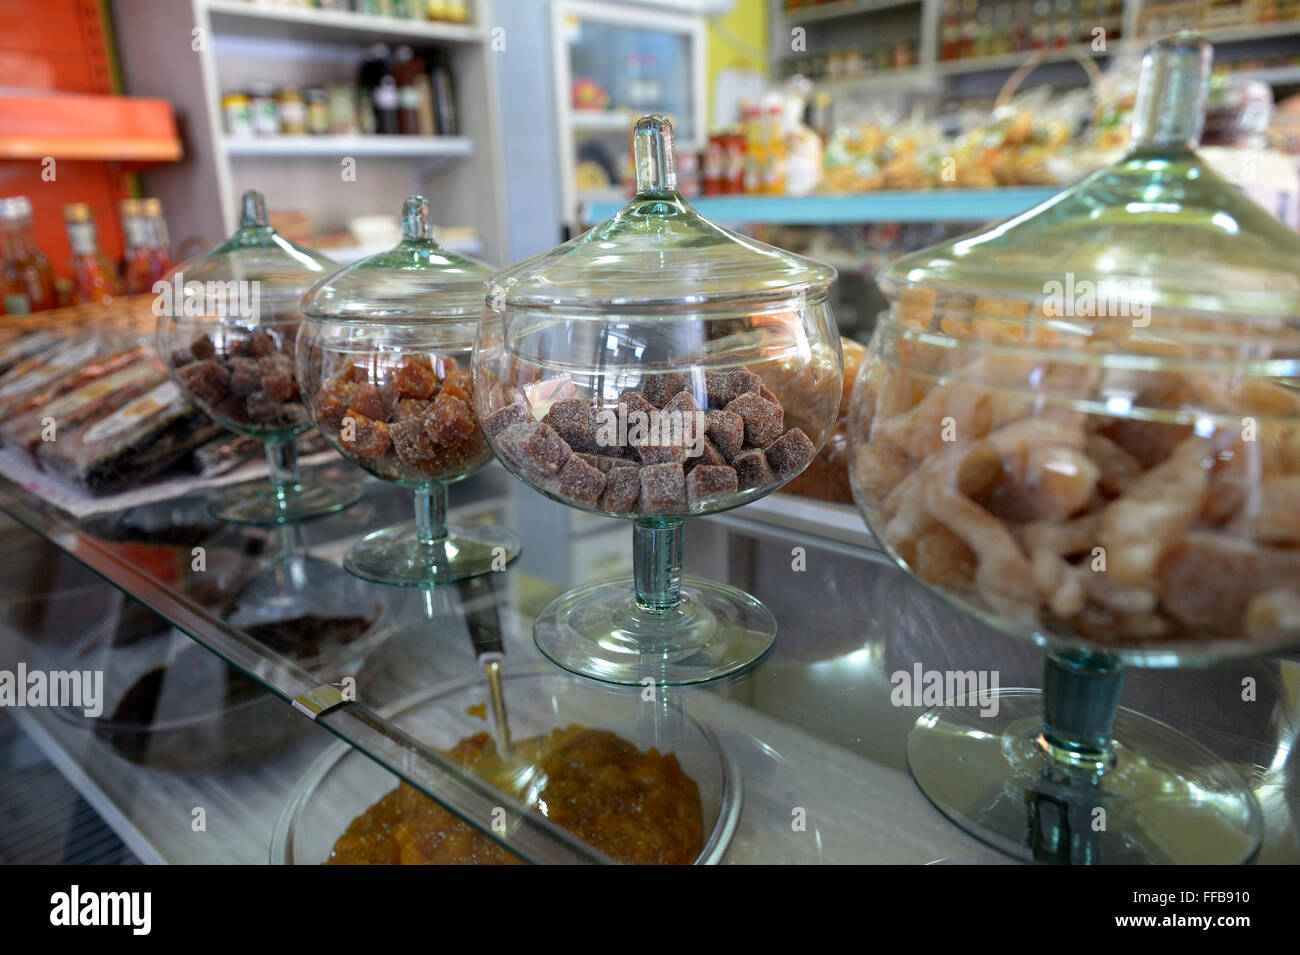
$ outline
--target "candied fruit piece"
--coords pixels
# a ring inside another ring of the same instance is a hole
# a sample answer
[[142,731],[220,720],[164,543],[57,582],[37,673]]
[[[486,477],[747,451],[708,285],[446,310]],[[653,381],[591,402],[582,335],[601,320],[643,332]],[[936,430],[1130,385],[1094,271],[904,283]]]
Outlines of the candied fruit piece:
[[239,397],[246,397],[261,386],[261,373],[259,367],[259,360],[241,357],[228,359],[227,366],[229,373],[229,386],[231,393]]
[[283,419],[283,414],[281,410],[281,402],[277,401],[273,396],[263,389],[259,388],[248,395],[244,402],[248,422],[269,426],[278,425]]
[[391,371],[389,378],[390,386],[400,398],[430,399],[438,388],[438,382],[431,359],[425,355],[407,355],[399,366]]
[[483,422],[483,429],[493,437],[497,437],[513,425],[534,423],[535,419],[527,403],[520,401],[501,408],[489,415]]
[[275,338],[270,334],[259,329],[253,333],[247,344],[247,353],[250,357],[258,358],[268,355],[278,350]]
[[355,389],[349,406],[355,409],[365,416],[377,420],[384,420],[387,416],[387,407],[379,390],[375,385],[367,382],[354,384]]
[[433,402],[427,399],[407,398],[399,398],[396,403],[394,409],[394,414],[399,421],[405,419],[422,417],[432,406]]
[[599,449],[595,439],[595,409],[591,403],[581,398],[572,398],[554,402],[541,421],[553,428],[575,452],[593,453]]
[[472,407],[473,402],[472,395],[472,377],[471,372],[464,370],[450,372],[443,380],[441,384],[442,390],[456,396],[468,406]]
[[766,447],[765,454],[772,471],[778,480],[786,480],[795,475],[810,463],[815,456],[816,450],[808,436],[800,428],[793,428]]
[[697,505],[736,493],[738,489],[738,478],[736,470],[728,466],[702,465],[695,468],[687,475],[686,482],[687,499],[689,504]]
[[609,472],[604,490],[599,503],[601,509],[612,512],[625,513],[635,510],[641,487],[639,468],[632,466],[613,469]]
[[706,437],[728,462],[742,450],[744,442],[744,419],[734,412],[720,409],[708,411],[706,418]]
[[746,369],[739,369],[730,372],[712,371],[705,371],[707,403],[710,409],[721,409],[743,394],[757,390],[761,383],[758,375]]
[[693,456],[688,455],[685,462],[685,467],[688,472],[700,466],[719,466],[726,465],[727,461],[712,443],[705,438],[702,442],[700,454]]
[[728,404],[725,410],[738,414],[744,421],[744,436],[747,443],[759,447],[764,447],[782,435],[784,414],[781,406],[765,399],[758,394],[752,392],[741,395]]
[[655,465],[669,463],[683,464],[686,458],[687,448],[680,444],[673,445],[642,443],[637,446],[637,451],[642,463],[646,465]]
[[522,468],[537,470],[547,474],[556,474],[570,455],[570,448],[550,426],[538,422],[514,424],[500,434],[499,440],[511,462]]
[[770,485],[776,481],[763,450],[757,448],[740,452],[730,461],[737,474],[739,490],[746,490]]
[[448,356],[437,356],[434,360],[435,370],[439,379],[444,379],[452,374],[457,373],[459,369],[457,361],[453,358]]
[[206,334],[201,334],[192,340],[189,346],[188,351],[194,360],[201,361],[215,357],[215,347],[210,337]]
[[641,484],[640,493],[641,512],[648,514],[660,514],[680,512],[685,507],[685,477],[682,466],[677,463],[662,463],[642,467],[638,472]]
[[603,473],[608,473],[616,468],[636,467],[636,463],[627,459],[592,453],[576,453],[588,465],[595,467]]
[[471,436],[477,428],[477,423],[470,408],[459,398],[443,390],[438,395],[425,419],[425,428],[430,438],[436,445],[455,445]]
[[577,455],[571,455],[556,476],[555,491],[558,495],[586,506],[594,507],[599,499],[607,480],[606,475],[596,468],[586,463]]
[[351,382],[365,382],[369,380],[369,375],[367,370],[356,365],[353,360],[349,358],[344,361],[335,371],[332,377],[337,380]]
[[681,373],[671,372],[647,376],[643,383],[641,391],[642,397],[656,407],[661,409],[673,397],[685,389],[688,383],[687,377]]
[[387,453],[392,445],[389,426],[382,421],[372,419],[350,408],[343,418],[343,426],[340,431],[340,443],[354,454],[366,458],[377,458]]
[[413,468],[422,469],[429,467],[435,461],[435,451],[434,446],[427,433],[423,417],[406,417],[388,427],[393,447],[402,462]]

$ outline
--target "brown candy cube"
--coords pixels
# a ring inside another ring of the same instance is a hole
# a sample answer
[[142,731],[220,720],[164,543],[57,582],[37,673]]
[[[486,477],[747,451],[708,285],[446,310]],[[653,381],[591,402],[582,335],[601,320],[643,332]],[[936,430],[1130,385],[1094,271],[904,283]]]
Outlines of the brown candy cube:
[[746,369],[740,369],[728,372],[705,371],[706,392],[708,406],[713,409],[725,408],[730,402],[746,393],[755,391],[762,385],[758,375]]
[[425,419],[426,432],[434,443],[440,445],[455,445],[469,438],[477,428],[477,422],[468,406],[459,398],[444,390],[439,393]]
[[766,447],[765,454],[772,471],[778,480],[786,480],[797,474],[813,460],[816,450],[808,436],[799,428],[793,428]]
[[501,408],[489,415],[483,422],[483,429],[489,434],[495,438],[513,425],[534,423],[535,419],[527,403],[520,401]]
[[522,468],[528,468],[548,474],[557,474],[569,456],[571,449],[550,426],[538,422],[514,424],[500,434],[499,440],[511,462]]
[[747,490],[752,488],[765,487],[777,481],[762,449],[751,449],[738,454],[730,461],[737,474],[738,490]]
[[595,429],[594,406],[580,397],[555,401],[541,421],[553,428],[575,452],[593,453],[599,450],[595,440]]
[[612,469],[608,474],[605,488],[598,505],[602,510],[618,513],[628,513],[634,511],[640,493],[641,485],[639,469],[635,466]]
[[642,384],[641,395],[658,409],[664,407],[670,399],[687,387],[688,380],[685,375],[673,372],[648,376]]
[[564,498],[589,507],[595,507],[606,484],[606,475],[598,469],[586,463],[577,455],[571,455],[556,476],[555,493]]
[[453,371],[444,378],[441,386],[443,390],[459,398],[467,405],[471,407],[473,403],[472,394],[472,373],[464,369],[464,371]]
[[259,367],[259,360],[242,357],[237,357],[228,360],[227,365],[229,372],[229,387],[232,394],[245,398],[260,387],[262,378]]
[[275,338],[267,332],[259,330],[255,332],[248,341],[247,348],[247,353],[250,357],[259,358],[270,354],[278,350]]
[[401,398],[395,403],[394,414],[399,421],[414,418],[422,417],[432,407],[433,402],[427,399]]
[[741,395],[728,404],[725,410],[738,414],[744,421],[744,437],[746,442],[757,447],[764,447],[781,436],[783,428],[783,410],[780,405],[766,400],[758,394],[752,392]]
[[205,334],[201,334],[192,341],[189,347],[189,352],[193,360],[201,361],[215,357],[215,347],[209,336]]
[[720,466],[728,464],[726,460],[712,443],[705,439],[703,439],[701,454],[687,457],[684,465],[688,473],[701,466]]
[[216,405],[224,398],[227,390],[229,377],[226,368],[214,359],[203,359],[179,368],[177,373],[186,391],[187,395],[200,404]]
[[376,386],[367,382],[353,384],[355,390],[352,394],[350,406],[365,416],[377,420],[384,420],[387,416],[387,407],[379,390]]
[[676,463],[663,463],[642,467],[639,472],[641,486],[640,497],[641,512],[647,514],[663,514],[680,512],[685,506],[685,476],[681,465]]
[[[298,396],[298,389],[294,373],[293,359],[282,353],[277,352],[257,358],[258,371],[261,377],[261,387],[272,400],[279,402],[294,401]],[[385,416],[380,414],[373,417],[381,419]]]
[[697,505],[733,494],[738,491],[738,478],[736,470],[728,466],[701,465],[693,469],[686,478],[687,502],[692,505]]
[[574,453],[590,466],[595,467],[603,473],[608,473],[616,468],[637,467],[636,463],[627,459],[617,458],[607,455],[588,453]]
[[410,416],[390,425],[389,430],[394,450],[403,462],[412,468],[425,469],[435,461],[435,448],[426,431],[424,418],[416,416]]
[[744,442],[744,420],[734,412],[720,409],[707,412],[706,423],[706,437],[728,462],[742,450]]

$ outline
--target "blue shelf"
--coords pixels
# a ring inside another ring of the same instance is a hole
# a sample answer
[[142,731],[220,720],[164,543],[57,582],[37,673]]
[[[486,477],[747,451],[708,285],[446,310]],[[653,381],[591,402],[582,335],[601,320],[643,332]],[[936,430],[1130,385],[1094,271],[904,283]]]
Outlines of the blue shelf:
[[[959,189],[916,191],[886,191],[846,194],[816,194],[804,196],[766,196],[760,195],[702,196],[690,201],[701,214],[714,221],[731,224],[759,222],[764,223],[818,225],[880,222],[983,221],[1000,219],[1020,213],[1044,201],[1061,190],[1051,186],[984,190]],[[583,210],[587,223],[597,223],[615,214],[624,203],[608,200],[589,202]]]

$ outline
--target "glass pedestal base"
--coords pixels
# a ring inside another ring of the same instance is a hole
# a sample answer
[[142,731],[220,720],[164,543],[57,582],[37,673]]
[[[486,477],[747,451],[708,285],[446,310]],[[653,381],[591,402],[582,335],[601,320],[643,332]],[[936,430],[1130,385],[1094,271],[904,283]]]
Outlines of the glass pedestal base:
[[920,716],[907,739],[907,761],[912,776],[929,800],[959,827],[992,846],[1023,861],[1066,864],[1240,864],[1251,860],[1262,841],[1262,816],[1254,797],[1235,770],[1200,744],[1160,722],[1121,707],[1113,729],[1115,764],[1098,778],[1062,778],[1057,772],[1047,773],[1038,739],[1043,723],[1043,695],[1038,690],[1008,689],[991,694],[990,705],[938,706]]
[[642,610],[635,601],[636,587],[631,577],[581,586],[555,599],[542,610],[533,626],[536,645],[547,658],[568,671],[608,683],[635,685],[650,680],[659,685],[685,685],[703,683],[739,673],[762,660],[774,643],[777,628],[775,619],[765,606],[749,594],[724,584],[689,577],[681,582],[681,601],[674,609],[659,613]]
[[512,531],[494,524],[449,525],[443,540],[431,545],[420,540],[415,521],[378,530],[357,541],[344,556],[344,567],[355,576],[375,582],[397,586],[433,586],[440,583],[459,580],[501,570],[520,553],[521,541]]
[[262,526],[270,526],[294,522],[338,512],[356,503],[362,495],[360,483],[348,481],[326,485],[299,484],[287,489],[278,490],[272,485],[241,485],[219,492],[208,501],[207,510],[213,518],[231,523]]

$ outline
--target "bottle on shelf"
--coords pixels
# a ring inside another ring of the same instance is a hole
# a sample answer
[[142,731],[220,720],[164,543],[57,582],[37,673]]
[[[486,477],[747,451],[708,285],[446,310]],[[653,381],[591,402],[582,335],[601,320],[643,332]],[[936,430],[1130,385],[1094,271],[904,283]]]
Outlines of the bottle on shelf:
[[746,193],[757,193],[762,191],[763,149],[762,121],[763,117],[761,107],[753,104],[743,104],[742,109],[742,119],[745,148],[744,153],[744,171],[742,191]]
[[150,291],[155,283],[170,270],[172,263],[166,227],[162,217],[161,202],[156,198],[122,200],[120,207],[126,244],[122,274],[122,289],[127,294],[140,294]]
[[100,251],[95,220],[89,205],[82,203],[73,203],[65,206],[63,211],[72,258],[73,272],[73,304],[108,304],[119,290],[117,271],[111,259]]
[[32,226],[32,208],[29,198],[22,196],[0,199],[0,242],[3,254],[3,314],[18,315],[58,307],[58,301],[54,275],[49,259],[34,241]]
[[783,109],[779,100],[775,100],[765,105],[762,118],[762,147],[760,192],[770,194],[783,194],[785,190],[786,150]]

